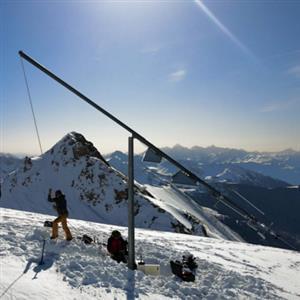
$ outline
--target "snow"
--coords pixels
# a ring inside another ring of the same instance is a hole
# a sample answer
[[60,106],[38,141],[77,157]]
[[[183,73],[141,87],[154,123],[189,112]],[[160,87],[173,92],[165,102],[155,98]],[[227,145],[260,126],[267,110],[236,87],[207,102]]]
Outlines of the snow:
[[[62,240],[54,241],[47,240],[45,250],[44,265],[39,266],[43,238],[50,235],[50,229],[41,226],[46,219],[51,220],[52,216],[1,208],[0,222],[0,299],[7,299],[125,299],[278,299],[300,299],[300,256],[298,252],[209,238],[143,229],[136,229],[136,252],[137,256],[142,253],[144,260],[148,263],[160,264],[161,276],[147,276],[140,271],[131,271],[123,264],[118,264],[107,256],[105,246],[87,245],[76,239],[70,242]],[[85,233],[91,236],[96,236],[100,242],[105,242],[113,229],[119,229],[123,236],[127,237],[127,228],[70,219],[69,223],[73,236],[79,236]],[[188,251],[197,258],[198,267],[196,275],[196,281],[191,283],[183,282],[171,273],[169,263],[170,259],[180,259],[183,253]]]
[[300,189],[300,185],[297,185],[293,186],[289,186],[286,188],[291,189]]
[[[64,299],[78,299],[78,294],[67,283],[63,281],[60,275],[55,272],[46,272],[50,265],[50,260],[44,265],[40,267],[35,264],[35,268],[30,265],[20,257],[9,257],[5,259],[5,267],[1,266],[1,284],[1,296],[5,299],[47,299],[50,293],[52,299],[57,299],[64,295]],[[3,272],[5,269],[5,279]],[[84,298],[88,300],[88,295]],[[55,283],[55,287],[54,289],[53,283]],[[60,280],[61,282],[57,284]]]
[[[4,179],[1,189],[2,193],[0,207],[18,209],[32,212],[50,214],[56,214],[47,200],[48,188],[55,190],[60,189],[66,196],[70,217],[83,220],[123,226],[127,224],[127,186],[126,177],[117,170],[107,164],[103,159],[97,149],[80,134],[73,132],[64,137],[49,150],[39,157],[25,158],[19,165],[17,169]],[[194,234],[203,235],[202,224],[206,225],[206,219],[211,224],[215,223],[215,227],[222,227],[222,230],[216,229],[209,225],[209,237],[223,238],[231,240],[241,240],[241,238],[226,226],[221,224],[211,212],[204,210],[193,202],[189,197],[172,187],[151,188],[149,185],[143,186],[136,182],[135,199],[136,227],[141,227],[159,230],[188,232]],[[122,159],[120,153],[117,158]],[[193,220],[189,219],[192,215]]]
[[201,222],[199,223],[204,225],[209,237],[220,238],[228,240],[239,241],[243,241],[243,239],[237,234],[231,230],[216,218],[216,213],[212,210],[205,209],[198,204],[186,194],[182,192],[174,186],[155,187],[148,185],[146,185],[148,191],[158,199],[155,203],[153,199],[152,200],[153,203],[158,205],[172,215],[183,224],[186,228],[191,229],[193,225],[191,221],[187,216],[193,217]]

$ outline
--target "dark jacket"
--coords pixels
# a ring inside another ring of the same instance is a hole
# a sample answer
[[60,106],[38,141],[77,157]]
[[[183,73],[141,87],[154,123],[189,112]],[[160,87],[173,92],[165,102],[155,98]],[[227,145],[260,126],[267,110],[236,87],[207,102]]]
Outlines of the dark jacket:
[[116,254],[120,252],[124,252],[124,255],[127,251],[127,241],[125,241],[122,237],[118,238],[115,238],[111,236],[108,240],[107,247],[108,252],[112,254]]
[[51,195],[48,195],[48,201],[50,202],[54,202],[55,204],[55,209],[56,209],[59,216],[64,215],[68,215],[67,204],[66,205],[66,200],[64,195],[61,195],[57,197],[51,198]]

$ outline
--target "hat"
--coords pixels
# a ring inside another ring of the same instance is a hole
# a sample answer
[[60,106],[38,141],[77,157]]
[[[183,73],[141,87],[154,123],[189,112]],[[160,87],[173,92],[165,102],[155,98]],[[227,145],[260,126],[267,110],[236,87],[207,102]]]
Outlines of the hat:
[[61,190],[57,190],[55,193],[55,196],[61,196],[62,194]]
[[121,237],[121,233],[117,230],[112,231],[112,235],[111,233],[112,237],[116,238]]

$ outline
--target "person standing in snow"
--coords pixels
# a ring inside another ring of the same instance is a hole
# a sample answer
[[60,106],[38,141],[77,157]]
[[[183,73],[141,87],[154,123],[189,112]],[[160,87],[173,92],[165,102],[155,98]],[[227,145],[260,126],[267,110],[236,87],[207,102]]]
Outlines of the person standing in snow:
[[127,255],[128,257],[127,244],[129,243],[122,238],[121,234],[118,230],[114,230],[108,240],[107,247],[107,249],[110,254],[112,259],[116,260],[119,264],[122,260],[122,262],[127,263]]
[[51,239],[56,239],[58,236],[58,223],[62,223],[62,227],[65,233],[66,239],[68,241],[72,240],[72,236],[67,224],[67,220],[68,214],[67,205],[66,201],[65,196],[60,190],[55,191],[55,196],[53,199],[51,196],[52,189],[49,189],[48,197],[48,201],[50,202],[54,202],[55,203],[54,208],[57,210],[58,216],[53,222],[52,227],[52,234]]

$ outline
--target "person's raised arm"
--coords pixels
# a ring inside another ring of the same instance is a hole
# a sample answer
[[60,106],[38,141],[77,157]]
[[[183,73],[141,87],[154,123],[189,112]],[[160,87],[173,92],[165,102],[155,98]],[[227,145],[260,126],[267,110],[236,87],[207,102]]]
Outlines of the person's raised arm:
[[48,194],[48,201],[50,202],[54,202],[54,201],[51,196],[52,189],[50,187]]

